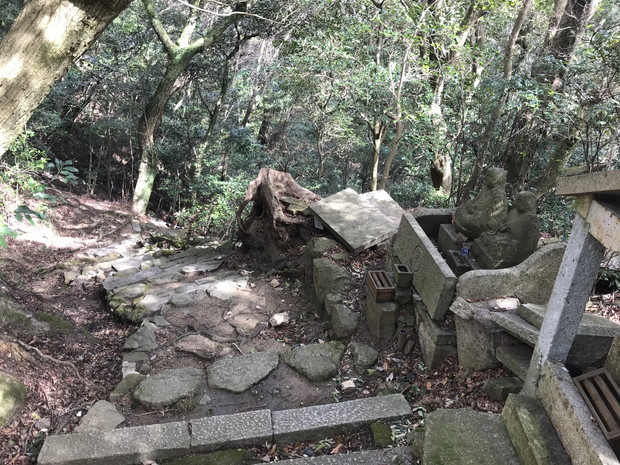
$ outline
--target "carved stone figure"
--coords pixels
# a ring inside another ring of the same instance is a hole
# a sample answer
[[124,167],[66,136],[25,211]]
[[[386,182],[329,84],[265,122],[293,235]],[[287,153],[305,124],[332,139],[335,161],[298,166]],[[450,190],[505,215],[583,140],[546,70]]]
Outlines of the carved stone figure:
[[462,233],[472,239],[478,238],[482,232],[496,230],[505,220],[507,216],[507,206],[508,204],[505,191],[506,172],[500,168],[490,168],[487,173],[485,179],[485,185],[477,196],[461,205],[456,210],[454,218],[454,223],[456,231]]
[[500,226],[495,230],[482,233],[479,238],[474,241],[474,252],[483,268],[501,268],[515,265],[521,262],[536,250],[540,235],[538,219],[536,213],[536,196],[530,192],[521,192],[516,196],[515,207],[508,215],[505,223]]

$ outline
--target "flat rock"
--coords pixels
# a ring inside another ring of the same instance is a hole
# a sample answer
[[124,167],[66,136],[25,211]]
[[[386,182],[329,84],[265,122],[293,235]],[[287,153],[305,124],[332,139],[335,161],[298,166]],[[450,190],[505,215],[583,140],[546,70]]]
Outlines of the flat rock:
[[342,304],[337,304],[332,306],[330,317],[331,329],[334,337],[338,339],[346,338],[352,335],[356,330],[359,317],[359,314],[353,312],[346,306]]
[[378,356],[378,351],[371,347],[365,344],[361,343],[353,343],[348,347],[350,347],[353,359],[353,361],[356,371],[361,374],[363,372],[367,369],[371,367],[377,362]]
[[144,406],[148,408],[159,409],[174,405],[181,400],[197,396],[205,380],[205,375],[204,371],[199,369],[185,367],[187,368],[181,368],[166,370],[143,380],[133,394],[134,398]]
[[190,275],[199,273],[203,273],[217,270],[222,264],[223,260],[212,259],[214,260],[203,261],[188,265],[182,267],[181,272],[186,275]]
[[99,400],[91,407],[74,431],[78,433],[92,433],[113,430],[125,420],[125,417],[119,413],[114,405],[104,400]]
[[137,386],[147,377],[139,373],[131,373],[124,377],[122,380],[110,394],[109,397],[110,402],[115,402],[128,394],[132,393],[137,387]]
[[201,358],[212,359],[218,352],[221,348],[221,345],[206,337],[205,336],[196,334],[197,335],[190,335],[181,339],[174,344],[175,349],[184,352],[194,354]]
[[211,296],[223,300],[229,300],[237,295],[238,292],[247,287],[248,280],[248,276],[240,276],[235,274],[227,273],[223,275],[217,275],[204,278],[195,281],[195,283],[202,286],[203,284],[205,291]]
[[283,354],[284,361],[302,375],[314,382],[323,382],[328,380],[337,375],[342,358],[345,352],[345,345],[339,341],[331,341],[321,344],[315,344],[298,347],[290,351]]
[[133,350],[138,351],[148,351],[158,347],[155,337],[155,331],[149,326],[141,326],[135,333],[128,337],[123,347],[124,351],[129,351]]
[[243,392],[267,376],[279,365],[279,357],[278,352],[268,351],[266,352],[260,352],[229,358],[219,360],[208,367],[207,372],[209,386],[212,388],[222,389],[233,392]]

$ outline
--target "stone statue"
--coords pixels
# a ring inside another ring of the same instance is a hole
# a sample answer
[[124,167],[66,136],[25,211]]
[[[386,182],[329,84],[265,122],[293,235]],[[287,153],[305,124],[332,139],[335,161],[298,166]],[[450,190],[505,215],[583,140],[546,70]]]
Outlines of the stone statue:
[[499,226],[496,230],[484,232],[474,241],[473,250],[483,268],[501,268],[515,265],[521,262],[536,250],[540,235],[538,218],[536,214],[537,204],[535,195],[530,192],[520,192],[515,199],[515,206],[508,215],[505,223]]
[[478,238],[482,232],[495,230],[503,223],[507,215],[507,206],[508,204],[505,191],[506,172],[500,168],[490,168],[486,174],[484,187],[476,197],[466,202],[457,208],[454,217],[454,223],[456,231],[463,234],[472,239]]

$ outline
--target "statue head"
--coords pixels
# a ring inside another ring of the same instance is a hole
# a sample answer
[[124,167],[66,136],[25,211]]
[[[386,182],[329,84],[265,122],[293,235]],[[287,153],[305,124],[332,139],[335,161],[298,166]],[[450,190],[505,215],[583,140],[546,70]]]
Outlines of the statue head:
[[485,181],[485,186],[488,188],[492,188],[502,186],[505,184],[506,178],[506,171],[501,168],[494,167],[488,169],[486,174]]
[[536,214],[537,204],[536,196],[531,192],[527,191],[523,191],[518,193],[515,200],[515,206],[516,210],[520,213],[527,213]]

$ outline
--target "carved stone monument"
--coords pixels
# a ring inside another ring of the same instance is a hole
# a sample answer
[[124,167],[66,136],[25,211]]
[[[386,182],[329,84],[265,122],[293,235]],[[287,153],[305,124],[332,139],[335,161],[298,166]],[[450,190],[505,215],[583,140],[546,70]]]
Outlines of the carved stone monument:
[[461,205],[456,210],[454,218],[454,224],[457,232],[461,233],[469,238],[474,239],[478,238],[484,231],[492,231],[498,228],[505,220],[507,216],[507,200],[505,190],[506,172],[500,168],[490,168],[487,172],[485,179],[485,185],[477,196]]
[[479,238],[473,242],[473,252],[482,268],[489,269],[507,268],[519,264],[536,250],[540,235],[538,219],[536,213],[536,196],[530,192],[522,192],[517,195],[515,202],[515,208],[511,210],[505,222],[499,226],[495,230],[482,232]]

